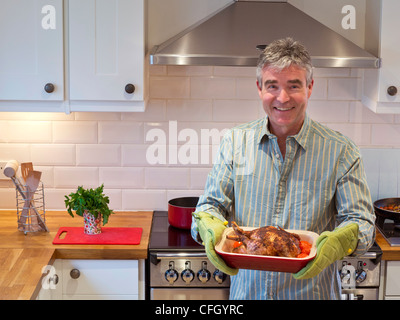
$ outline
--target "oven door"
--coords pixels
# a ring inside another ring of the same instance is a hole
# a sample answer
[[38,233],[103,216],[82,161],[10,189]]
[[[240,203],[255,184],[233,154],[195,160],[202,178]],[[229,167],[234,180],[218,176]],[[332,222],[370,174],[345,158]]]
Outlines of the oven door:
[[379,298],[379,289],[377,288],[359,288],[355,289],[343,289],[342,292],[341,300],[378,300]]
[[229,288],[150,288],[150,299],[153,300],[229,300]]

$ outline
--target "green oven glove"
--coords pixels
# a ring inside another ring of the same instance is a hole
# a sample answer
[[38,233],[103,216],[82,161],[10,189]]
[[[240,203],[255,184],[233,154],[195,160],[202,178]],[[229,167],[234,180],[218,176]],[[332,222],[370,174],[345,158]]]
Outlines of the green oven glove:
[[192,214],[195,219],[197,224],[199,233],[205,247],[206,253],[208,258],[214,266],[223,272],[229,275],[235,275],[238,273],[238,269],[230,268],[232,267],[227,266],[223,259],[216,253],[215,249],[215,245],[218,243],[222,236],[223,231],[226,229],[227,221],[225,223],[216,217],[206,212],[195,212]]
[[316,241],[317,251],[316,257],[311,261],[302,269],[292,276],[296,279],[308,279],[317,275],[328,266],[338,260],[350,254],[356,249],[358,241],[358,230],[359,228],[357,223],[352,223],[343,227],[335,229],[334,231],[326,231],[321,234]]

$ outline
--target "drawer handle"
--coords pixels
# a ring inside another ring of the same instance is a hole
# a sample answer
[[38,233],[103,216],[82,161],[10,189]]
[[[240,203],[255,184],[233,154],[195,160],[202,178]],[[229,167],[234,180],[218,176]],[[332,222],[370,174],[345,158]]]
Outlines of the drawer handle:
[[78,279],[80,276],[80,271],[77,269],[73,269],[70,271],[70,275],[72,279]]

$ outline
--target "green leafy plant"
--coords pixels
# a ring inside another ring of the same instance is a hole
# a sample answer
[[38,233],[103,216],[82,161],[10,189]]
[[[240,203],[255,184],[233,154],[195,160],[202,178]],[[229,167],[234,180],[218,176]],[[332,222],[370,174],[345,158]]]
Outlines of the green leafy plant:
[[93,214],[97,219],[99,214],[101,214],[103,221],[103,227],[108,221],[110,215],[115,213],[108,208],[109,201],[109,197],[103,194],[104,185],[102,184],[101,186],[95,189],[85,189],[80,185],[75,193],[70,193],[70,196],[65,196],[66,200],[64,200],[68,212],[73,218],[74,216],[73,211],[75,211],[76,215],[83,216],[84,211],[86,210]]

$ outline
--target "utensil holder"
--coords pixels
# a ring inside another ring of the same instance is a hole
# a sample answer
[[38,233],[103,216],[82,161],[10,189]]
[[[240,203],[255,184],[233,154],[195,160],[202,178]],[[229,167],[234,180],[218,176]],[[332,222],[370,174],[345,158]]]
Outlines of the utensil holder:
[[[45,220],[45,212],[44,189],[44,185],[40,180],[38,187],[34,193],[25,191],[27,190],[27,186],[23,184],[18,180],[15,181],[16,187],[17,218],[18,224],[18,230],[22,231],[26,234],[29,232],[46,231]],[[43,223],[41,224],[40,217]],[[39,219],[38,215],[40,215]]]

